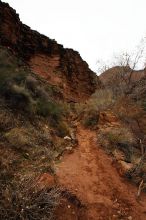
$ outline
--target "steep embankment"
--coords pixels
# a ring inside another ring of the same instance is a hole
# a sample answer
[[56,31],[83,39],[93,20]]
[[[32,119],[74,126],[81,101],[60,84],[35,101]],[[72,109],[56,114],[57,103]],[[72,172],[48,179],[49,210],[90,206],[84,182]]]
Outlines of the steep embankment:
[[146,217],[146,208],[145,201],[146,197],[142,195],[140,203],[136,199],[137,189],[125,180],[120,177],[113,163],[112,159],[107,156],[98,143],[96,132],[90,130],[86,130],[79,125],[77,129],[78,135],[77,135],[79,143],[78,147],[73,154],[67,155],[65,156],[60,164],[56,165],[56,170],[59,183],[64,187],[68,189],[74,194],[75,194],[85,208],[84,213],[77,218],[77,213],[75,216],[72,207],[68,206],[71,211],[68,215],[62,213],[59,219],[67,220],[68,219],[72,220],[79,219],[90,219],[94,220],[101,219],[105,220],[114,219],[125,219],[144,220]]
[[30,65],[31,68],[35,73],[40,75],[46,79],[51,83],[61,89],[63,94],[64,98],[70,101],[76,101],[85,99],[89,97],[95,90],[95,89],[100,87],[100,82],[95,73],[90,70],[87,63],[83,61],[78,52],[71,49],[64,49],[62,45],[58,44],[55,40],[52,40],[45,36],[40,34],[37,32],[32,30],[21,22],[18,15],[9,5],[0,1],[0,45],[10,47],[15,54],[24,59],[26,63]]

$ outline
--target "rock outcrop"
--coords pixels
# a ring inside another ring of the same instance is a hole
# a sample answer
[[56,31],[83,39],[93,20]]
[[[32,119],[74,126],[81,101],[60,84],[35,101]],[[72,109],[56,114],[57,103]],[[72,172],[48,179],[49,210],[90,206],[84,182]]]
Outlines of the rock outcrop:
[[95,90],[101,86],[101,83],[95,73],[90,70],[87,63],[83,61],[78,52],[71,49],[64,49],[62,45],[58,44],[55,40],[50,39],[46,36],[42,35],[36,31],[32,30],[21,22],[18,15],[15,10],[11,8],[8,4],[0,1],[0,45],[5,46],[11,48],[13,52],[24,60],[28,64],[29,64],[32,70],[46,79],[51,83],[55,85],[61,89],[65,99],[69,101],[75,102],[80,100],[84,100],[90,96]]

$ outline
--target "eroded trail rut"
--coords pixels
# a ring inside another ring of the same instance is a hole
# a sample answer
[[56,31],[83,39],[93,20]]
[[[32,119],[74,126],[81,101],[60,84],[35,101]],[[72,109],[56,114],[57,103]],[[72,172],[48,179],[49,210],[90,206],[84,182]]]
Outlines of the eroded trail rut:
[[[121,219],[146,220],[146,199],[145,195],[141,195],[141,200],[139,203],[136,199],[137,188],[126,181],[124,178],[120,177],[116,169],[113,164],[112,160],[100,147],[97,143],[96,132],[90,130],[86,130],[79,126],[78,125],[77,131],[77,135],[79,144],[72,154],[65,155],[61,163],[56,166],[56,171],[58,180],[61,185],[77,196],[77,197],[86,208],[86,213],[84,213],[84,217],[76,217],[78,216],[71,217],[67,220],[78,219],[96,220],[101,219],[107,220],[114,219]],[[63,219],[66,220],[65,216]]]

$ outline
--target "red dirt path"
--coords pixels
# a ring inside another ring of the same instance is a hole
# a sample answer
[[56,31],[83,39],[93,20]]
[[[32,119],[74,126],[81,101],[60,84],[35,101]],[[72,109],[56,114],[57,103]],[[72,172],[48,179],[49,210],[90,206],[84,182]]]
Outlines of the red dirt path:
[[69,207],[70,211],[75,215],[68,214],[64,206],[62,208],[60,211],[61,212],[58,219],[65,220],[96,220],[100,219],[107,220],[115,219],[144,220],[146,219],[146,197],[143,193],[139,202],[136,199],[137,188],[131,184],[127,182],[124,178],[120,177],[116,168],[113,164],[111,159],[100,147],[97,143],[96,132],[89,130],[84,129],[79,126],[77,130],[78,132],[77,138],[78,136],[79,145],[77,149],[75,149],[73,153],[65,156],[60,164],[56,165],[56,172],[59,183],[65,188],[77,196],[77,197],[86,208],[86,210],[82,216],[74,211],[74,207]]

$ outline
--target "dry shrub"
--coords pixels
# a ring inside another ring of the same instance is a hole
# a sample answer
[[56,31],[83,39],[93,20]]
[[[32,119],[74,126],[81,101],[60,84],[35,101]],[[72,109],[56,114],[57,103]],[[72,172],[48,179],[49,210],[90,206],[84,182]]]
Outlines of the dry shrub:
[[124,128],[112,128],[112,130],[108,132],[107,136],[109,141],[110,141],[110,143],[114,144],[123,143],[121,142],[126,143],[133,143],[134,139],[132,133],[128,130],[130,129]]
[[139,186],[139,185],[143,179],[144,184],[143,185],[142,190],[146,192],[146,157],[144,154],[143,156],[139,158],[138,162],[134,164],[133,168],[132,168],[125,173],[125,176],[128,178],[138,186]]
[[[42,146],[49,147],[52,145],[52,140],[48,129],[45,130],[42,126],[41,130],[40,130],[32,126],[31,124],[27,123],[26,126],[22,127],[23,126],[19,127],[18,126],[11,129],[5,133],[4,132],[3,136],[9,145],[10,146],[13,148],[18,149],[29,149],[28,147]],[[43,127],[43,124],[42,125]]]
[[64,137],[69,135],[69,127],[66,122],[63,121],[59,121],[57,125],[55,126],[56,130],[56,135],[60,137]]
[[100,89],[102,90],[97,90],[91,97],[88,102],[88,105],[95,109],[95,108],[99,110],[104,110],[108,108],[112,107],[115,102],[114,95],[112,91],[113,90],[107,89]]
[[79,103],[75,104],[75,109],[77,114],[79,115],[84,111],[87,109],[99,111],[102,110],[106,110],[107,108],[111,108],[115,102],[114,95],[112,91],[113,90],[107,89],[99,89],[101,90],[97,90],[89,99],[89,100],[84,103]]
[[6,184],[2,184],[4,183],[0,182],[0,219],[11,220],[9,219],[18,220],[42,220],[49,220],[53,219],[54,211],[56,207],[59,203],[60,197],[60,189],[56,188],[49,189],[45,188],[41,190],[40,191],[36,190],[34,186],[37,180],[37,179],[32,180],[30,179],[24,180],[24,179],[19,182],[13,182]]
[[1,107],[0,116],[0,132],[4,132],[16,126],[17,124],[17,120],[16,115],[14,116],[11,112],[6,109],[2,109]]
[[30,145],[30,142],[27,135],[26,134],[24,129],[16,128],[14,128],[12,129],[4,135],[7,141],[8,141],[10,145],[15,147],[17,148],[21,148],[27,145]]
[[[40,152],[38,148],[37,154],[35,159],[33,154],[33,158],[30,162],[30,168],[28,164],[28,161],[25,163],[21,156],[11,149],[4,147],[0,147],[0,207],[0,219],[9,220],[17,220],[15,219],[22,220],[44,220],[44,219],[48,220],[53,219],[54,210],[58,204],[60,200],[60,190],[58,187],[50,188],[45,187],[40,189],[35,186],[40,176],[41,171],[40,166],[45,164],[44,157],[47,157],[45,148],[44,152]],[[38,170],[34,170],[33,167],[38,168]],[[26,170],[23,173],[23,167]],[[34,158],[37,162],[35,164]],[[48,164],[48,161],[45,162]]]
[[119,118],[126,121],[127,118],[127,120],[129,119],[133,119],[133,120],[138,118],[139,117],[143,114],[142,108],[131,100],[131,99],[127,97],[123,97],[119,99],[116,103],[113,109],[115,113],[119,116]]
[[130,127],[130,128],[133,132],[138,138],[143,139],[145,132],[146,132],[145,127],[146,122],[145,119],[145,112],[142,108],[142,107],[138,105],[139,104],[133,102],[130,98],[126,97],[122,97],[124,98],[120,98],[116,103],[113,109],[114,113],[126,124],[126,126]]
[[78,116],[81,120],[83,125],[86,127],[93,128],[96,126],[97,126],[99,119],[99,112],[108,108],[111,108],[115,101],[114,98],[112,91],[113,90],[102,89],[101,90],[97,90],[90,98],[86,103],[79,103],[75,104],[75,110]]
[[89,110],[85,112],[84,115],[84,116],[82,120],[82,125],[83,123],[84,127],[89,128],[95,128],[95,126],[97,126],[99,119],[99,111],[93,110]]
[[125,154],[125,157],[127,161],[131,161],[131,157],[132,159],[135,143],[135,139],[133,135],[129,129],[124,127],[117,127],[113,128],[114,127],[102,130],[99,131],[98,138],[100,142],[103,147],[107,152],[108,153],[113,154],[116,148],[117,149],[121,151]]

